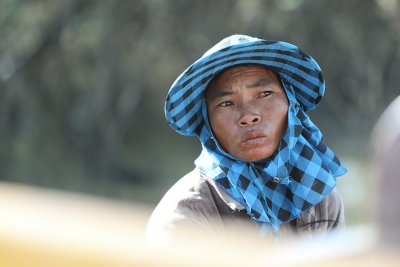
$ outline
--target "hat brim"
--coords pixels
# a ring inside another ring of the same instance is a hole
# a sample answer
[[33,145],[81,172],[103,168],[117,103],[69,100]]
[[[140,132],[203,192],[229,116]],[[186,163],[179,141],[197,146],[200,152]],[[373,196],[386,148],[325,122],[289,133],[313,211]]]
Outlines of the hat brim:
[[319,66],[313,58],[301,50],[296,46],[285,42],[277,41],[258,40],[250,42],[243,43],[226,47],[201,58],[193,64],[180,75],[169,90],[165,105],[165,113],[168,122],[174,130],[181,134],[191,136],[198,135],[203,122],[201,107],[204,96],[204,92],[210,82],[216,74],[236,65],[251,64],[256,64],[263,65],[272,71],[278,74],[293,86],[295,97],[303,110],[307,111],[313,109],[320,102],[325,90],[325,86],[321,70]]

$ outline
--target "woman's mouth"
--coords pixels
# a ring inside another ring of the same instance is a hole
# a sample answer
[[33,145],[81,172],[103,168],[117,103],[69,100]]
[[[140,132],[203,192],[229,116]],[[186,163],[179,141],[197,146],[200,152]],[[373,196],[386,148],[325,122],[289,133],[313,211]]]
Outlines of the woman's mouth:
[[264,142],[265,138],[266,140],[266,135],[262,133],[258,132],[250,132],[245,134],[244,134],[241,139],[241,143],[244,144],[255,144],[259,143]]

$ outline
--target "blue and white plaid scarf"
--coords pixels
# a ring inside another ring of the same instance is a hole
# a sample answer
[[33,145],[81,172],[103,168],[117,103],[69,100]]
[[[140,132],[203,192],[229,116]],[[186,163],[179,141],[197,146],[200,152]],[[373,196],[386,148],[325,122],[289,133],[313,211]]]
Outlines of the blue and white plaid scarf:
[[[346,170],[332,151],[322,143],[322,135],[320,131],[312,122],[302,109],[294,96],[291,84],[286,81],[281,80],[289,101],[288,118],[288,126],[276,152],[268,159],[256,162],[245,162],[235,158],[222,149],[212,134],[208,121],[203,126],[199,137],[201,141],[203,149],[201,154],[195,162],[196,166],[206,175],[211,178],[245,207],[247,212],[251,219],[259,224],[262,233],[266,233],[271,227],[276,232],[280,224],[290,221],[298,216],[303,212],[322,201],[336,186],[336,177],[344,174]],[[202,109],[204,118],[207,118],[207,108],[204,100]]]

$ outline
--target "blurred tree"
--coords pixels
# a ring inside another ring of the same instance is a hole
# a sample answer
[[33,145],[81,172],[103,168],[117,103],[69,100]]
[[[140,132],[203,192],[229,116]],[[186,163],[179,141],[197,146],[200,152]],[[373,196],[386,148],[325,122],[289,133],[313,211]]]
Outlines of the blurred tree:
[[243,33],[269,39],[279,39],[297,44],[316,58],[323,68],[327,84],[326,97],[312,117],[325,133],[327,143],[335,148],[339,155],[362,157],[372,125],[385,106],[398,94],[400,51],[399,2],[395,0],[355,0],[338,2],[310,0],[191,1],[175,0],[124,1],[120,0],[98,1],[82,0],[60,1],[41,0],[29,1],[5,0],[0,2],[0,130],[0,175],[1,179],[153,202],[157,201],[167,187],[192,167],[200,148],[195,138],[182,138],[170,130],[164,119],[163,105],[168,88],[179,74],[211,46],[224,37],[236,33]]

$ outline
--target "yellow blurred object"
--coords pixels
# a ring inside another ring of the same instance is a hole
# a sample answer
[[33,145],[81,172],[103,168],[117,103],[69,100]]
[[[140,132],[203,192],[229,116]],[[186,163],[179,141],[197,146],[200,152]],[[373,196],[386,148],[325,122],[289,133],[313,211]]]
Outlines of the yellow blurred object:
[[319,240],[298,240],[285,244],[267,244],[259,240],[246,239],[245,231],[236,246],[222,239],[211,243],[200,238],[194,238],[195,234],[189,233],[179,242],[170,247],[160,248],[146,246],[144,239],[145,226],[149,215],[149,210],[143,207],[120,202],[81,195],[7,183],[0,183],[0,267],[61,267],[72,266],[77,267],[130,266],[309,266],[399,266],[400,258],[394,248],[387,249],[376,245],[374,232],[369,227]]
[[144,256],[140,254],[143,244],[143,233],[148,214],[147,209],[124,203],[76,194],[40,189],[32,187],[5,183],[0,183],[0,266],[82,266],[132,266],[132,262]]

